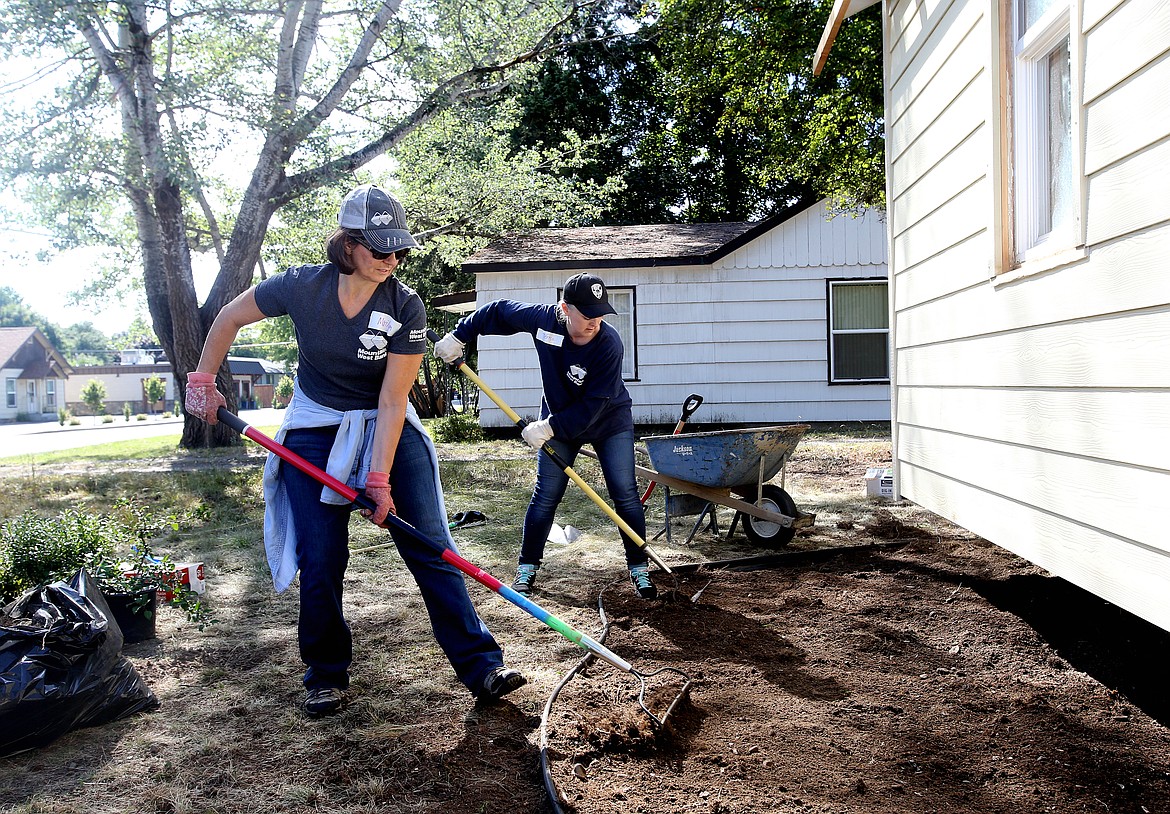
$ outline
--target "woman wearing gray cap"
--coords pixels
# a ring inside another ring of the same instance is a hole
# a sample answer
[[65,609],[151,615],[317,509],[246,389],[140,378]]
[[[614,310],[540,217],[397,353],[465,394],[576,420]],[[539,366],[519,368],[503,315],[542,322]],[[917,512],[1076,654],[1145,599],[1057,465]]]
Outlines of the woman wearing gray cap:
[[[296,267],[271,277],[242,293],[220,311],[211,327],[197,369],[187,375],[186,410],[213,424],[225,397],[216,390],[215,375],[242,326],[288,313],[294,323],[298,344],[298,372],[295,391],[275,440],[355,489],[362,489],[377,504],[371,518],[379,524],[392,512],[432,539],[445,541],[452,549],[434,449],[407,397],[418,373],[426,344],[425,310],[420,298],[395,276],[400,264],[417,244],[408,230],[403,205],[375,185],[360,185],[344,199],[338,217],[339,226],[325,242],[329,263]],[[353,652],[351,632],[342,612],[342,587],[349,556],[349,504],[325,486],[271,454],[265,468],[265,544],[276,591],[284,591],[300,570],[299,647],[304,664],[305,712],[314,718],[338,712],[344,704]],[[501,649],[473,608],[461,573],[415,539],[391,529],[397,548],[420,588],[437,639],[460,679],[477,698],[495,699],[525,684],[522,674],[504,667]]]
[[[531,304],[502,299],[487,304],[460,320],[454,329],[435,345],[436,354],[450,364],[463,356],[465,344],[482,335],[531,334],[541,370],[543,392],[540,419],[525,426],[522,438],[538,452],[537,481],[526,515],[514,589],[524,594],[532,591],[556,510],[566,490],[569,476],[541,449],[547,442],[570,467],[583,444],[593,444],[616,512],[640,537],[645,538],[645,516],[638,492],[634,466],[632,401],[621,375],[624,348],[617,331],[603,321],[604,315],[614,313],[604,282],[594,274],[580,273],[567,280],[561,300],[555,305]],[[623,532],[622,539],[631,581],[638,595],[649,600],[657,596],[644,551]]]

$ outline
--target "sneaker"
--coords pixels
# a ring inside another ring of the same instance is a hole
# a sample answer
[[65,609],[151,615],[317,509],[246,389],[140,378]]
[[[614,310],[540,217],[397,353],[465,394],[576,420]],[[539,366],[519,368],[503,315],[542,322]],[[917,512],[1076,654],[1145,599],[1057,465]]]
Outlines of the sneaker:
[[483,689],[479,697],[488,700],[495,700],[525,685],[528,680],[518,671],[501,665],[489,672],[483,682]]
[[643,565],[639,566],[631,566],[629,569],[630,577],[635,590],[642,599],[653,599],[657,597],[657,589],[651,579],[648,566]]
[[317,718],[338,713],[344,704],[344,693],[340,689],[333,687],[318,687],[307,690],[306,698],[303,704],[303,710],[310,718]]
[[524,594],[530,593],[536,581],[536,574],[539,566],[527,564],[519,564],[517,568],[516,576],[512,585],[512,589],[519,593]]

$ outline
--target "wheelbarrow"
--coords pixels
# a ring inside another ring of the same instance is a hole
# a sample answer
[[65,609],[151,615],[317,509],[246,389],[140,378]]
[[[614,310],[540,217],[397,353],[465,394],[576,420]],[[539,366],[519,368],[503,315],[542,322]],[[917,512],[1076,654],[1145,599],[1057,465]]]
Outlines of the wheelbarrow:
[[815,515],[799,511],[790,495],[781,486],[769,482],[783,470],[809,425],[800,424],[646,437],[642,440],[655,470],[635,466],[638,475],[666,486],[667,518],[665,532],[669,535],[672,502],[677,514],[695,514],[695,510],[681,509],[685,503],[692,509],[697,505],[700,517],[687,541],[693,538],[705,516],[709,515],[711,524],[715,522],[715,503],[737,510],[727,535],[731,536],[742,517],[745,533],[752,542],[767,547],[782,547],[791,541],[797,530],[815,524]]

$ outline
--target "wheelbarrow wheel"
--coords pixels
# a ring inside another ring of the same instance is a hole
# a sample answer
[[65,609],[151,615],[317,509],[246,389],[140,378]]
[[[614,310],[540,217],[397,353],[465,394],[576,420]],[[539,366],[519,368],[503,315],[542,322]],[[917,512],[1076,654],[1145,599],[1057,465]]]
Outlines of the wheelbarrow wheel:
[[[795,528],[782,526],[778,523],[749,515],[744,515],[744,531],[749,540],[758,545],[773,548],[785,547],[795,536]],[[795,518],[798,512],[794,501],[784,489],[773,484],[764,484],[759,498],[754,504],[765,510]]]

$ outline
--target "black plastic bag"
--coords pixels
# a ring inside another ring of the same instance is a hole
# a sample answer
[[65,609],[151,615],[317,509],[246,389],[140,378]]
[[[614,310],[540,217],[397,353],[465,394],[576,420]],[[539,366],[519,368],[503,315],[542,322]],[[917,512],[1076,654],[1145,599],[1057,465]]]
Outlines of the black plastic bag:
[[0,611],[0,756],[44,746],[71,729],[101,724],[159,706],[157,698],[122,653],[123,636],[98,588],[82,569],[68,583],[58,582],[27,592]]

